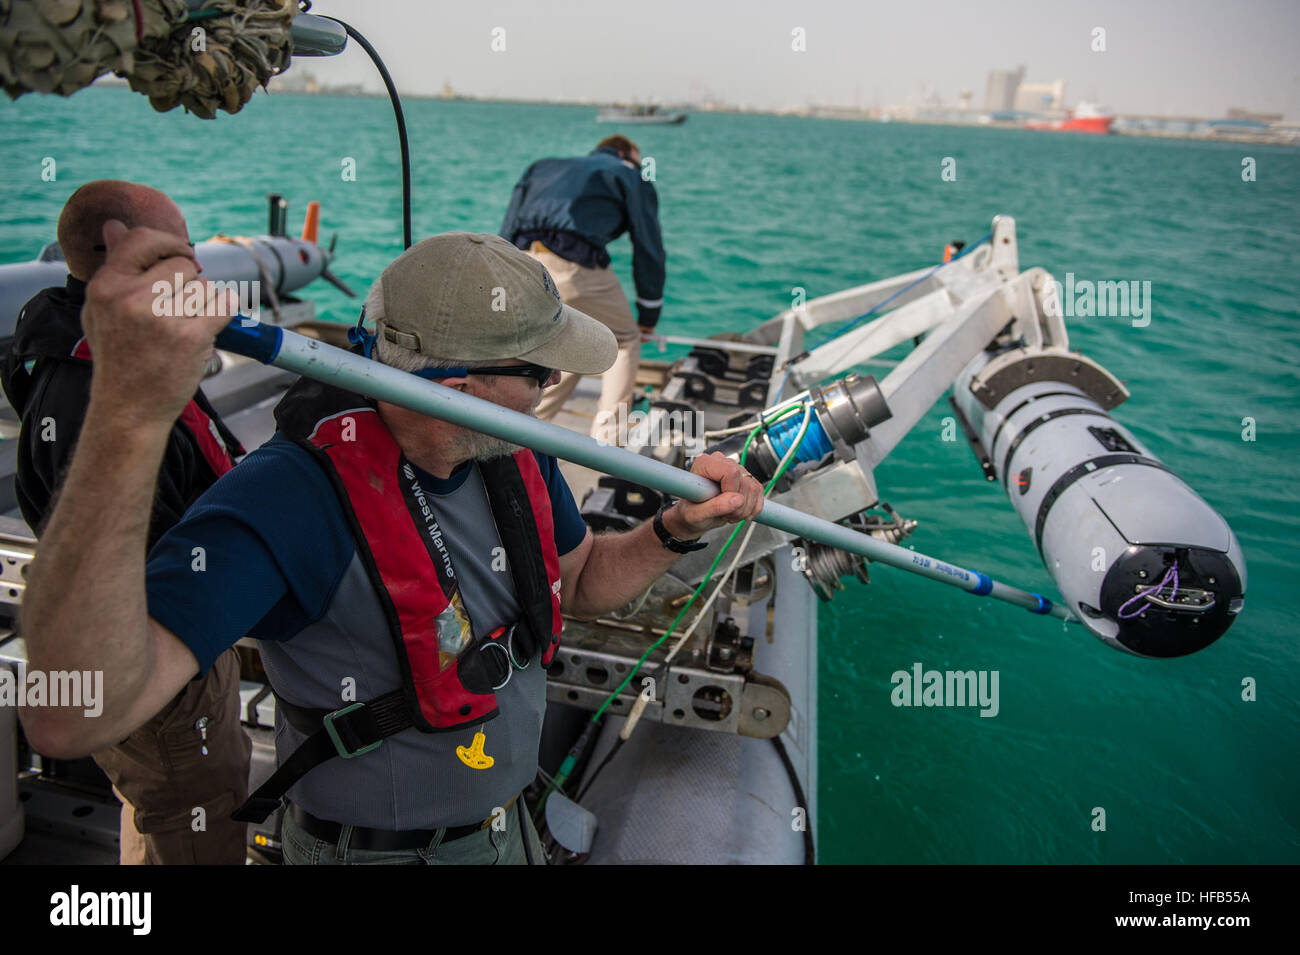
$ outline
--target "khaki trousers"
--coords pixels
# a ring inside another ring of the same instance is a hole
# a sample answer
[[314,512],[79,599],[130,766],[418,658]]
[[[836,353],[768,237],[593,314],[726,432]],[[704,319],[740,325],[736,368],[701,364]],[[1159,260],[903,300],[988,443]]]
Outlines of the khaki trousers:
[[[92,755],[111,781],[123,804],[119,863],[126,865],[159,864],[244,864],[246,853],[246,824],[232,821],[230,815],[247,797],[251,742],[240,724],[239,663],[234,649],[223,653],[203,679],[191,681],[171,703],[119,745]],[[206,741],[196,725],[206,716]]]
[[[615,363],[601,375],[602,386],[596,416],[590,432],[591,436],[611,444],[619,444],[620,420],[626,423],[639,364],[640,332],[618,278],[611,268],[596,269],[584,267],[552,253],[541,242],[534,242],[527,253],[543,264],[555,282],[564,303],[602,322],[615,334],[619,348]],[[563,371],[559,383],[544,392],[536,412],[538,419],[552,419],[572,394],[582,376]]]

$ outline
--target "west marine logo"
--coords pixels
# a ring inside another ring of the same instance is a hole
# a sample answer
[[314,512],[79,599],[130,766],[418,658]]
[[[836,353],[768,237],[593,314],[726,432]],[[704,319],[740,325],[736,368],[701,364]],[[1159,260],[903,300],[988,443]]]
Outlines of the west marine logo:
[[403,465],[402,473],[408,480],[416,503],[425,522],[427,533],[435,546],[443,563],[444,572],[447,579],[452,580],[456,577],[449,553],[444,543],[442,531],[410,464]]

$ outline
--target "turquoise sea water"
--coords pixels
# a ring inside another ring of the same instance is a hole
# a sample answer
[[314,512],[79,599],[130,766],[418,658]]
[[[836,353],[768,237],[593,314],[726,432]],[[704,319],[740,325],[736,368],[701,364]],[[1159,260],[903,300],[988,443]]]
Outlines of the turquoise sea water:
[[[634,130],[645,155],[654,157],[669,259],[664,330],[695,335],[747,327],[787,307],[794,285],[814,296],[932,264],[949,239],[980,237],[998,212],[1017,217],[1022,267],[1041,265],[1058,277],[1151,281],[1154,309],[1148,328],[1120,319],[1070,319],[1071,342],[1126,381],[1134,396],[1116,415],[1229,520],[1245,549],[1250,576],[1245,611],[1227,635],[1197,656],[1168,661],[1143,660],[1113,651],[1080,631],[885,568],[873,568],[871,586],[852,585],[821,613],[819,842],[823,862],[1300,862],[1300,657],[1296,638],[1300,336],[1300,150],[1271,147],[702,113],[680,127]],[[93,178],[129,178],[165,189],[186,211],[193,237],[266,231],[265,193],[289,197],[294,229],[309,198],[322,201],[322,234],[339,233],[337,273],[360,291],[400,249],[400,191],[393,118],[386,100],[259,96],[239,115],[210,122],[151,111],[144,99],[122,90],[91,89],[69,100],[29,97],[0,107],[0,264],[31,258],[53,235],[58,210],[75,185]],[[612,128],[593,124],[594,109],[412,100],[406,104],[413,152],[416,236],[454,229],[496,232],[516,176],[535,157],[584,153]],[[985,483],[966,444],[939,440],[947,404],[939,404],[877,472],[882,497],[922,524],[912,541],[918,549],[1045,593],[1054,587],[1002,492]],[[919,661],[927,668],[999,670],[1001,710],[995,719],[973,709],[892,707],[890,675]],[[309,291],[327,318],[354,320],[357,306],[323,283]],[[610,249],[630,291],[629,246],[623,240]],[[1257,182],[1241,181],[1244,156],[1256,159]],[[956,159],[956,182],[939,177],[944,156]],[[43,158],[57,162],[57,182],[41,181]],[[357,181],[341,179],[343,157],[356,159]],[[1242,701],[1242,680],[1256,680],[1258,700]],[[1095,806],[1106,812],[1106,831],[1091,829]],[[1241,440],[1247,417],[1256,422],[1256,441]]]

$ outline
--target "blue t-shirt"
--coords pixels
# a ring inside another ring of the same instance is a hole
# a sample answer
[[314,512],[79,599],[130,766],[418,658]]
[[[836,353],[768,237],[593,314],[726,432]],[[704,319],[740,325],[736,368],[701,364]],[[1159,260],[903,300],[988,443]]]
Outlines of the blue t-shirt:
[[[205,492],[151,550],[145,572],[149,614],[178,637],[194,654],[204,674],[219,655],[244,636],[271,641],[287,641],[324,615],[355,553],[354,539],[339,501],[326,473],[307,451],[278,433]],[[534,453],[550,495],[557,552],[562,555],[579,546],[588,531],[554,457]],[[472,465],[466,464],[444,481],[416,468],[422,486],[436,494],[452,492],[470,475]]]

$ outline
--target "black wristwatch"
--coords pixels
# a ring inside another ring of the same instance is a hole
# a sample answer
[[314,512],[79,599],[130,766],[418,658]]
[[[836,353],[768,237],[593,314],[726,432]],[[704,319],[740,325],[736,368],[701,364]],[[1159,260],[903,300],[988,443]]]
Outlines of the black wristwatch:
[[670,499],[663,504],[654,517],[652,525],[655,533],[665,548],[675,553],[686,554],[706,548],[708,544],[702,540],[686,541],[680,540],[672,536],[667,530],[663,522],[663,514],[677,502]]

